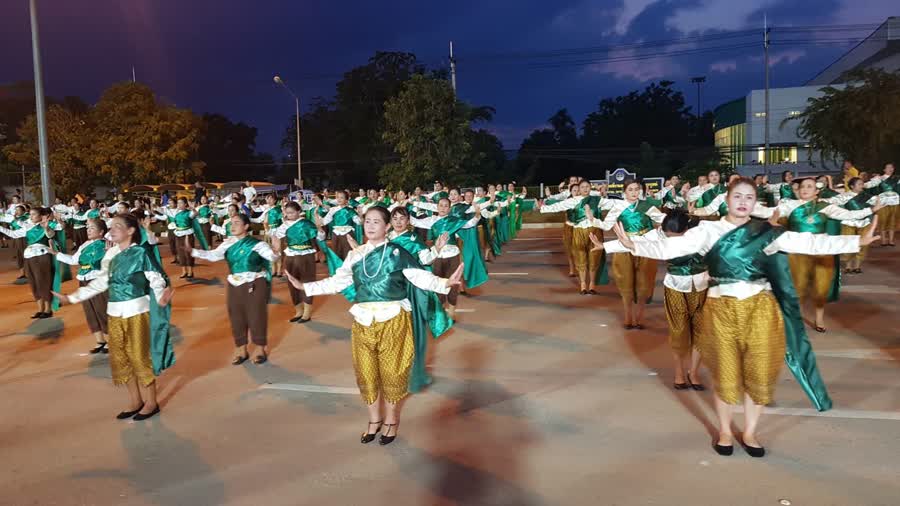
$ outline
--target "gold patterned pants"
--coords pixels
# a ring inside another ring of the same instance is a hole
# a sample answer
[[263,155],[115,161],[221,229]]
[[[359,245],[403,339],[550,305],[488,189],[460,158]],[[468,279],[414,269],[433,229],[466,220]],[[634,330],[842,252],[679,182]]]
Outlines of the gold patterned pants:
[[397,403],[407,395],[409,376],[414,354],[414,342],[411,313],[402,310],[396,317],[384,322],[374,322],[368,327],[354,321],[351,332],[353,364],[361,396],[366,404],[373,404],[380,395],[386,402]]
[[621,296],[624,301],[632,300],[638,302],[644,302],[652,296],[654,290],[658,260],[634,256],[629,253],[614,253],[612,257],[612,273]]
[[563,227],[562,239],[564,250],[568,260],[571,262],[573,261],[572,252],[572,243],[573,227],[566,222]]
[[602,252],[600,251],[591,251],[593,244],[590,239],[589,234],[593,233],[602,239],[602,231],[595,228],[577,228],[573,227],[570,251],[577,271],[583,276],[587,275],[587,279],[593,280],[599,268]]
[[885,206],[876,213],[878,217],[879,230],[883,231],[886,230],[896,230],[897,227],[898,215],[900,215],[900,206],[895,205]]
[[695,338],[699,330],[702,309],[706,298],[707,290],[697,291],[693,290],[687,293],[665,287],[664,293],[666,317],[669,325],[669,341],[671,349],[681,357],[686,356],[692,348],[697,346]]
[[802,300],[807,297],[807,293],[811,291],[812,300],[817,308],[823,308],[826,304],[835,274],[835,261],[833,255],[821,255],[815,256],[811,255],[789,254],[789,264],[794,284],[798,295]]
[[[852,227],[847,225],[842,225],[841,230],[841,235],[865,235],[871,228],[871,224],[861,228]],[[841,255],[842,260],[846,262],[854,258],[857,258],[861,264],[867,253],[868,245],[864,246],[860,246],[860,252],[853,254],[845,254]]]
[[108,335],[109,360],[114,385],[122,385],[128,383],[136,377],[140,385],[147,386],[155,381],[150,353],[150,313],[144,313],[127,318],[108,316]]
[[715,390],[720,399],[729,404],[742,404],[744,391],[757,405],[766,405],[772,401],[775,385],[785,357],[784,325],[780,308],[771,292],[764,291],[745,299],[739,299],[731,297],[708,297],[702,309],[698,345],[704,364],[709,368],[715,381]]

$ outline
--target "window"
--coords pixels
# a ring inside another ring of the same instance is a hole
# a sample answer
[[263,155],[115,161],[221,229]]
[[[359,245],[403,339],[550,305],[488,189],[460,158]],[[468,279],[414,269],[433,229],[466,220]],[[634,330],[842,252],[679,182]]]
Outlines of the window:
[[755,114],[754,112],[754,117],[758,118],[762,118],[766,117],[766,113],[764,112],[756,112]]

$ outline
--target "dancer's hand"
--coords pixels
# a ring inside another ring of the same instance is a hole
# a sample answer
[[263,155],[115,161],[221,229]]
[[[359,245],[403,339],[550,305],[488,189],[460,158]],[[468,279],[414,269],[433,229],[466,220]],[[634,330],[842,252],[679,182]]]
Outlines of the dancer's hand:
[[167,306],[171,301],[174,295],[175,291],[173,287],[169,286],[164,290],[162,295],[157,301],[157,305],[161,307]]
[[587,218],[592,224],[595,218],[595,217],[591,208],[589,205],[584,205],[586,206],[583,206],[584,211]]
[[443,247],[448,243],[449,239],[449,233],[444,232],[435,240],[434,246],[436,251],[440,252]]
[[617,236],[620,243],[624,247],[630,250],[634,250],[635,246],[631,239],[624,230],[624,229],[621,223],[616,223],[613,229]]
[[883,208],[885,206],[884,205],[881,200],[880,195],[878,198],[877,196],[875,203],[872,207],[871,209],[873,215]]
[[351,249],[355,249],[360,246],[359,245],[351,234],[347,234],[346,237],[347,237],[347,241],[351,248]]
[[599,251],[603,251],[604,247],[603,242],[599,240],[595,234],[592,231],[589,235],[589,237],[594,246],[591,250],[591,252]]
[[545,197],[548,197],[548,199],[551,195],[551,191],[549,187],[545,187],[544,190]]
[[874,216],[872,219],[871,224],[867,231],[860,237],[860,246],[866,246],[880,239],[880,235],[875,235],[875,230],[877,229],[878,221],[878,217]]
[[780,216],[780,209],[776,208],[772,215],[768,220],[768,221],[771,225],[777,227],[777,226],[781,226],[779,222]]
[[299,281],[294,277],[291,274],[291,273],[286,270],[285,271],[285,275],[290,284],[296,289],[300,291],[303,291],[303,283]]
[[688,203],[687,201],[688,214],[693,216],[696,210],[696,201],[689,201]]
[[61,294],[54,291],[51,291],[52,295],[57,298],[61,306],[62,305],[70,304],[71,302],[68,295]]
[[460,264],[456,270],[447,280],[447,287],[459,286],[462,282],[463,273],[464,267],[464,263],[460,263]]

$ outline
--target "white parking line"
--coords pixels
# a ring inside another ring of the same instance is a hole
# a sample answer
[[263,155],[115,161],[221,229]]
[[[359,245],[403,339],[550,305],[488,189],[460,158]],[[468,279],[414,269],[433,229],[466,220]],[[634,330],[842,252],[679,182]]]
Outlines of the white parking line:
[[318,393],[340,394],[349,395],[358,395],[360,390],[356,387],[350,387],[328,386],[312,385],[281,383],[276,383],[274,384],[265,384],[258,387],[259,390],[279,390]]
[[455,312],[458,313],[473,313],[477,310],[473,309],[456,309]]
[[841,286],[841,291],[847,293],[881,294],[900,294],[900,288],[883,285],[856,285],[849,284]]
[[527,276],[528,274],[529,273],[519,272],[508,272],[510,273],[502,272],[490,272],[489,275],[492,276]]
[[517,254],[559,254],[563,253],[562,251],[548,250],[522,250],[518,251],[504,251],[504,253]]
[[544,237],[540,238],[517,238],[513,240],[515,241],[529,241],[546,240],[561,239],[561,237]]
[[[900,420],[900,412],[894,411],[861,410],[849,409],[834,409],[823,412],[819,412],[812,408],[769,408],[767,407],[762,409],[764,414],[791,416],[824,417],[850,419],[887,420]],[[743,408],[739,406],[735,406],[735,412],[743,412]]]
[[846,349],[844,350],[817,350],[815,355],[830,358],[840,358],[866,360],[885,360],[892,361],[896,359],[887,353],[892,351],[900,354],[900,349],[885,350],[877,349]]

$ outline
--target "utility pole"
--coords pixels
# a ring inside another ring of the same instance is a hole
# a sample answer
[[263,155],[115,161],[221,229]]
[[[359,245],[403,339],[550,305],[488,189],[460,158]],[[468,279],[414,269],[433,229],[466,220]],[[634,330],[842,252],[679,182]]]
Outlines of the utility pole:
[[697,111],[696,115],[698,120],[698,132],[699,134],[700,123],[700,119],[702,115],[701,88],[702,84],[706,82],[706,76],[698,76],[691,78],[691,82],[697,84]]
[[456,62],[453,53],[453,43],[451,40],[449,46],[450,52],[449,57],[451,72],[451,84],[455,96],[457,91],[456,74]]
[[297,157],[297,185],[301,189],[303,189],[301,152],[301,132],[300,128],[301,124],[300,117],[299,98],[287,84],[283,80],[280,76],[275,75],[273,79],[275,83],[279,84],[287,90],[295,100],[295,119]]
[[45,104],[39,43],[38,25],[36,7],[36,0],[29,0],[33,56],[33,66],[35,90],[36,110],[39,143],[40,171],[42,194],[42,202],[44,207],[49,207],[52,201],[51,195],[49,159],[45,112]]
[[769,60],[770,30],[767,24],[767,19],[764,15],[764,54],[765,76],[764,121],[764,141],[765,145],[764,152],[764,163],[765,175],[770,176],[770,130],[769,126],[770,92],[770,77]]

